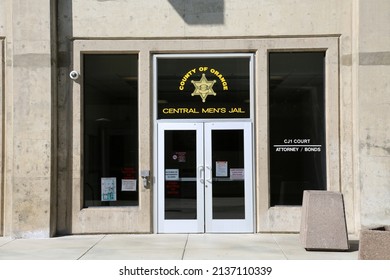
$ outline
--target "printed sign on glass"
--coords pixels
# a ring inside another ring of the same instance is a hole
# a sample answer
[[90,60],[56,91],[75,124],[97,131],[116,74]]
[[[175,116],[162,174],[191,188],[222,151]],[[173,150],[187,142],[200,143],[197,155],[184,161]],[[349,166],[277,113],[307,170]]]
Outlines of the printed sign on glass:
[[159,57],[157,66],[158,119],[185,119],[208,118],[250,118],[250,56],[244,56],[236,57],[226,56],[206,57],[202,56],[192,57]]
[[117,200],[116,195],[116,178],[114,177],[108,177],[104,178],[101,178],[101,201],[115,201]]

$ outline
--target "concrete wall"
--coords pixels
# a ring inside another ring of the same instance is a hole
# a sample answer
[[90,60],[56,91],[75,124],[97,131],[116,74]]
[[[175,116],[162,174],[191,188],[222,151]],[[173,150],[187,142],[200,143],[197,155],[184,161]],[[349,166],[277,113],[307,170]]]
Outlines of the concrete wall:
[[4,46],[4,41],[0,36],[0,117],[0,172],[0,237],[3,233],[3,228],[4,198],[4,171],[3,173],[4,162],[3,158],[4,154],[3,147],[4,147],[3,143],[4,137],[3,138],[4,132],[3,112],[4,92],[4,78],[3,74],[4,70],[4,56],[3,52]]
[[269,0],[258,1],[254,0],[239,1],[233,0],[163,0],[141,1],[132,0],[128,1],[120,0],[73,0],[73,24],[75,37],[185,37],[189,36],[196,37],[211,36],[282,36],[330,34],[343,34],[350,32],[351,10],[351,0],[344,1],[334,0],[308,0],[304,1],[294,0],[281,1]]
[[358,57],[359,61],[357,81],[358,89],[358,104],[357,121],[359,125],[358,134],[355,136],[359,138],[358,160],[359,164],[359,182],[361,193],[361,223],[363,227],[371,227],[379,225],[390,225],[390,98],[390,1],[384,0],[375,0],[371,1],[360,1],[359,14],[359,27],[358,40],[359,52]]
[[0,150],[0,236],[4,235],[3,234],[4,222],[4,170],[4,138],[4,114],[3,110],[4,98],[4,88],[5,84],[4,79],[4,68],[5,64],[4,45],[5,31],[6,19],[5,8],[6,6],[3,0],[0,4],[0,117]]
[[6,37],[5,36],[6,24],[7,20],[6,22],[7,17],[6,16],[6,12],[7,2],[5,1],[1,1],[0,4],[0,38]]
[[56,151],[55,139],[53,134],[56,130],[56,114],[53,102],[56,97],[54,72],[56,68],[53,52],[53,27],[51,22],[54,15],[55,8],[49,0],[28,1],[8,0],[2,2],[0,14],[7,16],[1,18],[0,32],[4,32],[6,61],[5,70],[5,110],[3,116],[5,120],[5,149],[4,216],[4,235],[27,238],[34,237],[46,237],[51,236],[54,230],[51,226],[56,216],[55,211],[56,202],[55,181],[56,175],[54,162]]

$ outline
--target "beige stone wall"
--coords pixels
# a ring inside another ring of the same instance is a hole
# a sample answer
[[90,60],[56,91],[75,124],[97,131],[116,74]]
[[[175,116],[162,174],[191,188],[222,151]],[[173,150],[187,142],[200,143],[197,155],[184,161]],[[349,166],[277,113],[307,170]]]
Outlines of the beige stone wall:
[[55,199],[56,195],[54,187],[55,175],[53,162],[56,148],[53,132],[55,132],[55,108],[53,104],[55,97],[53,74],[55,70],[55,62],[53,54],[51,15],[54,8],[49,0],[39,0],[34,2],[6,0],[2,2],[0,14],[7,15],[2,18],[0,32],[4,32],[5,48],[5,68],[4,111],[2,115],[4,119],[5,144],[4,212],[4,235],[18,237],[47,237],[53,234],[53,230],[50,226],[55,218]]
[[3,0],[0,3],[0,123],[0,183],[0,236],[4,235],[3,234],[4,222],[3,216],[4,216],[4,158],[4,143],[3,138],[4,140],[4,121],[3,123],[4,117],[3,107],[4,97],[4,85],[5,87],[4,79],[4,75],[5,75],[4,71],[5,61],[4,46],[6,19],[6,4]]
[[5,37],[6,21],[6,6],[7,2],[5,1],[1,1],[0,4],[0,38],[4,38]]
[[4,116],[3,108],[4,96],[4,55],[3,51],[4,47],[4,40],[0,37],[0,236],[4,235],[3,234],[3,230],[4,224],[3,225],[4,203],[4,171],[3,173],[4,162],[3,158],[4,154],[3,146],[4,124],[3,120],[4,120],[3,116]]
[[371,227],[381,225],[390,225],[390,98],[390,2],[386,0],[374,0],[372,1],[360,1],[359,10],[358,54],[357,83],[357,110],[356,120],[359,128],[356,135],[359,142],[358,156],[357,158],[359,166],[358,173],[359,187],[361,191],[360,199],[361,223],[363,227]]
[[207,36],[211,37],[230,36],[293,36],[328,34],[343,34],[350,32],[351,12],[351,0],[306,0],[302,1],[296,0],[281,1],[267,0],[263,1],[253,0],[240,1],[232,0],[201,0],[195,1],[171,0],[134,1],[114,0],[73,0],[73,24],[75,37],[199,37]]

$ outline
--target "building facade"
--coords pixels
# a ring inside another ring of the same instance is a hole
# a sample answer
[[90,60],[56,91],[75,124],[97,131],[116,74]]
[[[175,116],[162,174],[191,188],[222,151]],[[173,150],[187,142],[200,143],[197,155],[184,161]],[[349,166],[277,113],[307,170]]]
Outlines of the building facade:
[[390,2],[386,0],[245,1],[223,0],[159,0],[147,1],[111,0],[33,1],[5,0],[0,2],[0,111],[2,118],[0,125],[0,235],[21,238],[34,238],[68,234],[101,233],[121,233],[298,232],[300,227],[303,190],[337,191],[343,194],[348,232],[357,234],[361,228],[390,224]]

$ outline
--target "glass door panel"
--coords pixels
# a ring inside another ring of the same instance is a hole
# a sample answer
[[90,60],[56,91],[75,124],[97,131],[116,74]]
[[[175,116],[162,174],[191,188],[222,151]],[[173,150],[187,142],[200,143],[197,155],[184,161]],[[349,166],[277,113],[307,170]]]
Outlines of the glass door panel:
[[206,123],[205,128],[205,163],[206,167],[205,172],[206,177],[205,194],[206,232],[253,232],[253,210],[252,158],[251,123]]
[[167,233],[194,232],[204,232],[204,206],[203,208],[204,194],[203,181],[200,179],[203,175],[203,124],[192,123],[190,124],[159,124],[158,129],[158,195],[159,199],[158,204],[158,231]]
[[166,220],[185,219],[197,219],[197,207],[196,202],[197,198],[196,187],[196,173],[197,169],[196,154],[197,150],[196,139],[196,130],[166,130],[164,135],[165,149],[165,155],[164,159],[165,171],[164,203],[165,207],[164,214]]
[[212,163],[213,167],[212,172],[212,219],[244,219],[245,215],[244,186],[245,188],[244,165],[244,150],[243,143],[244,135],[243,130],[214,130],[211,132],[212,150]]

